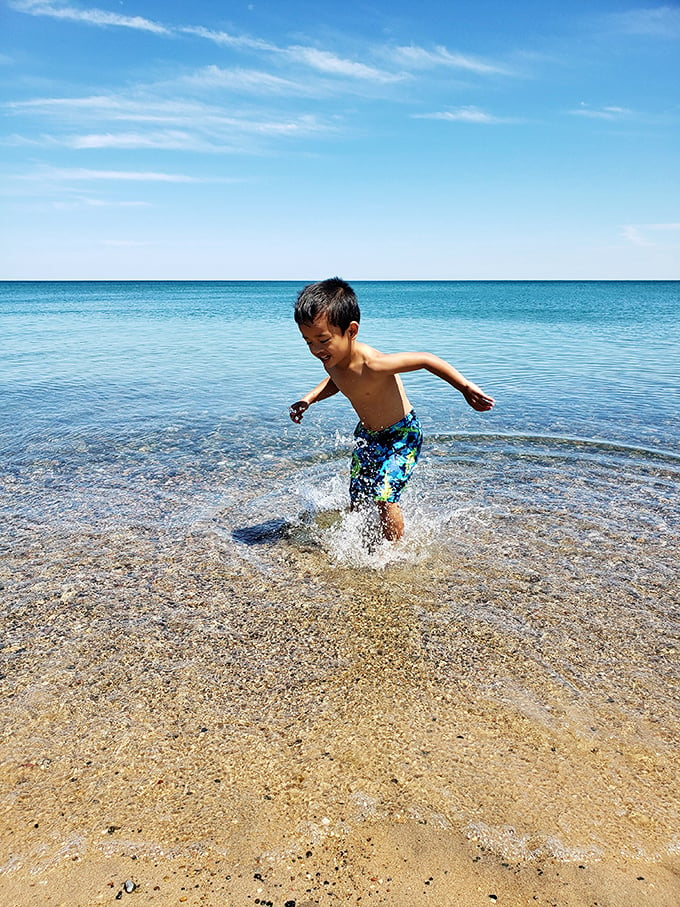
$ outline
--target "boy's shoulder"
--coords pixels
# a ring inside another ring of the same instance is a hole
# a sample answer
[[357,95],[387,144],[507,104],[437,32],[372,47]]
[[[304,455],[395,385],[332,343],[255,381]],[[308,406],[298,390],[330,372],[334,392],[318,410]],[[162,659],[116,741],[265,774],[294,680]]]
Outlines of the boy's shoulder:
[[356,342],[355,347],[355,354],[357,358],[362,360],[368,364],[372,361],[385,355],[380,351],[362,342]]
[[382,352],[362,342],[356,342],[353,349],[352,356],[349,368],[354,371],[360,371],[368,373],[377,370],[378,362],[385,356]]

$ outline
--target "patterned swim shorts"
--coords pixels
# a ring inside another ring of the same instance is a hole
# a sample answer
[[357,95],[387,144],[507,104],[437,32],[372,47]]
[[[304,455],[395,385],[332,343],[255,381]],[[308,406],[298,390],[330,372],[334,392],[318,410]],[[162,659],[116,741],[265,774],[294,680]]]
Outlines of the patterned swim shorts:
[[368,430],[359,422],[354,433],[356,445],[352,457],[350,477],[350,497],[352,504],[365,500],[389,502],[398,502],[401,494],[419,457],[422,441],[422,427],[413,409],[402,420],[387,428],[377,431]]

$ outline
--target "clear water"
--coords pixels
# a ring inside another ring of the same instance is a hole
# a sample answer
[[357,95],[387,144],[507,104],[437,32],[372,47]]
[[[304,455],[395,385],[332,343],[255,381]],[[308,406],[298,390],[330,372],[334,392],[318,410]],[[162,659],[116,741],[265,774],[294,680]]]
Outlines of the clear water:
[[[168,483],[180,487],[189,524],[207,499],[213,507],[232,500],[250,501],[264,490],[285,495],[314,464],[332,461],[329,477],[343,471],[355,419],[346,401],[333,400],[311,410],[301,428],[290,424],[287,405],[323,377],[318,365],[306,353],[289,314],[299,285],[282,283],[24,283],[0,285],[3,468],[18,486],[19,495],[4,498],[9,511],[59,512],[59,522],[106,511],[109,520],[144,519],[151,498],[153,519],[183,520],[176,496],[162,505]],[[573,493],[571,478],[590,478],[596,484],[612,474],[628,473],[609,509],[611,519],[647,487],[650,472],[673,470],[680,455],[679,396],[678,283],[358,283],[363,312],[361,338],[383,350],[426,348],[448,359],[498,398],[494,413],[479,415],[468,409],[457,394],[425,372],[406,376],[406,385],[430,439],[418,478],[418,496],[443,480],[438,493],[443,509],[459,497],[466,469],[477,462],[480,489],[498,505],[521,494],[527,477],[550,477]],[[448,482],[430,474],[452,469]],[[555,486],[556,499],[566,490]]]
[[[0,283],[0,536],[4,592],[5,682],[11,686],[11,723],[34,706],[36,672],[50,679],[59,696],[66,663],[73,661],[92,689],[120,671],[115,639],[155,641],[169,677],[190,665],[194,695],[238,677],[250,680],[213,704],[208,716],[241,714],[252,765],[240,788],[256,791],[291,765],[260,766],[252,734],[259,721],[275,729],[304,704],[309,760],[326,739],[363,753],[360,792],[375,814],[440,815],[503,852],[634,853],[656,858],[677,848],[668,770],[677,755],[677,549],[680,478],[680,284],[671,282],[356,283],[362,311],[361,339],[382,350],[427,349],[447,359],[498,400],[493,413],[475,414],[451,388],[424,372],[403,379],[427,434],[421,461],[403,500],[408,529],[402,543],[365,548],[357,515],[346,514],[346,489],[354,414],[340,397],[311,408],[300,427],[289,422],[287,407],[324,376],[297,333],[291,314],[299,283]],[[428,767],[415,769],[423,715],[437,706],[441,730]],[[119,703],[107,693],[110,713],[98,708],[81,734],[92,745],[107,734]],[[394,807],[378,779],[398,763],[404,800]],[[337,767],[323,807],[334,822],[333,802],[348,802]],[[141,704],[154,701],[141,656],[134,669]],[[461,731],[478,735],[465,756],[454,755]],[[59,733],[58,718],[43,716],[45,740]],[[360,740],[348,735],[358,712],[362,717]],[[311,808],[304,796],[296,807],[302,822]],[[505,797],[490,789],[501,775]],[[386,736],[385,722],[403,730]],[[532,805],[521,793],[534,788]]]

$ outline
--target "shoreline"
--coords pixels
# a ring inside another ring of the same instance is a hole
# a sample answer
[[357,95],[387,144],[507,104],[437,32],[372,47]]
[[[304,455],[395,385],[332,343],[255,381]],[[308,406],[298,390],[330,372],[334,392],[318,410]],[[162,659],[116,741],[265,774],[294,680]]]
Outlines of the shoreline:
[[[384,904],[393,907],[422,907],[445,904],[466,907],[497,904],[512,907],[531,904],[579,907],[596,903],[600,907],[676,907],[680,857],[676,856],[653,862],[622,858],[582,862],[564,862],[547,856],[528,861],[511,861],[451,829],[442,829],[411,820],[402,822],[368,822],[342,835],[331,832],[324,836],[278,835],[284,829],[270,829],[265,851],[237,845],[232,849],[192,848],[173,857],[138,853],[134,843],[112,836],[106,846],[84,854],[64,853],[52,866],[40,868],[23,866],[1,872],[3,907],[42,907],[48,905],[79,907],[129,901],[134,904],[247,905],[291,906]],[[8,832],[3,828],[1,839],[6,840]]]

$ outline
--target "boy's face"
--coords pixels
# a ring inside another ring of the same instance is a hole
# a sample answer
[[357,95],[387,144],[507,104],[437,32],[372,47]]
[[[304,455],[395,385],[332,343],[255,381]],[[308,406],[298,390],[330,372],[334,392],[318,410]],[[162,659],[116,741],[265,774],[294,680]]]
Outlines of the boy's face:
[[358,326],[357,322],[351,322],[344,334],[340,328],[328,323],[326,314],[319,314],[313,323],[300,325],[300,331],[312,354],[321,360],[326,369],[342,363],[348,358],[351,352],[352,343],[358,332]]

